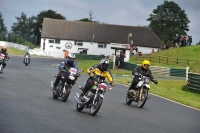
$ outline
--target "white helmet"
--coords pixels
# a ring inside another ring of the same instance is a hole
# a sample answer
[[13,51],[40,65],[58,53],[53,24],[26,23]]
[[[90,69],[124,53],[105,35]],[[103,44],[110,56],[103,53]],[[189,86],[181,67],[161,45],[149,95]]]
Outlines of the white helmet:
[[110,62],[110,60],[105,58],[101,59],[100,63],[103,64],[109,64]]
[[103,60],[102,58],[100,62],[101,64],[101,71],[107,71],[110,61],[109,59],[103,58]]
[[75,54],[71,53],[69,53],[68,56],[69,60],[70,58],[75,59]]

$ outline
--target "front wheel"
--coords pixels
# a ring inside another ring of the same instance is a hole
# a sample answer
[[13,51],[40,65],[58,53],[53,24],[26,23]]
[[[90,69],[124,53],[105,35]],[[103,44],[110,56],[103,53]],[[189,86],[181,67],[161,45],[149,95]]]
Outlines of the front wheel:
[[77,108],[77,111],[81,112],[84,108],[85,107],[81,106],[77,103],[76,110]]
[[56,91],[58,90],[53,90],[53,98],[56,99],[58,98],[58,95]]
[[[62,101],[65,102],[66,102],[69,96],[71,89],[70,87],[65,87],[65,91],[67,92],[63,93],[63,97]],[[63,87],[63,89],[64,89],[64,88]]]
[[132,103],[132,99],[131,101],[130,99],[127,95],[126,97],[126,104],[129,105]]
[[148,90],[147,89],[143,89],[141,96],[141,98],[139,95],[139,98],[137,102],[137,106],[140,108],[142,108],[146,102],[146,101],[148,97]]
[[96,114],[99,110],[102,104],[103,100],[104,99],[100,97],[96,97],[98,98],[94,99],[94,104],[92,103],[90,110],[90,114],[94,116],[95,114],[96,116]]

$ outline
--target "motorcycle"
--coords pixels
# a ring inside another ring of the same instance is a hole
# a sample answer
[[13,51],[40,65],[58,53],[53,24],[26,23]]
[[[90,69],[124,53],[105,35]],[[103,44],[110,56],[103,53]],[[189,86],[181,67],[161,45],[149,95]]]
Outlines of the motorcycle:
[[[104,80],[101,79],[99,75],[95,75],[94,78],[94,83],[92,87],[91,87],[85,94],[84,96],[82,92],[80,96],[79,95],[77,92],[74,98],[75,99],[77,103],[76,107],[79,112],[83,110],[84,109],[90,109],[90,115],[96,115],[96,114],[99,110],[103,102],[104,96],[106,92],[106,89],[110,90],[113,88],[108,88],[107,86],[108,82]],[[83,87],[79,86],[80,89]],[[85,81],[84,85],[86,83]]]
[[3,65],[5,61],[8,61],[8,57],[7,59],[6,56],[4,54],[0,54],[0,74],[3,73]]
[[[137,91],[133,90],[129,90],[128,94],[127,92],[126,100],[126,104],[129,105],[134,101],[135,102],[137,102],[137,107],[142,108],[145,104],[147,100],[147,99],[151,98],[148,96],[148,92],[150,88],[149,82],[150,84],[150,78],[145,76],[140,76],[142,77],[138,79],[140,80],[136,86],[137,89],[138,87]],[[132,83],[133,81],[130,82],[130,81],[127,83]]]
[[28,66],[30,58],[28,55],[26,55],[24,60],[24,64],[27,66]]
[[[59,72],[65,72],[69,73],[66,75],[70,75],[68,77],[62,76],[60,82],[59,80],[59,84],[57,85],[55,90],[53,90],[53,96],[54,99],[58,99],[58,97],[61,97],[63,102],[66,102],[68,98],[72,88],[73,84],[75,81],[76,77],[79,77],[80,76],[80,72],[81,74],[84,70],[83,69],[78,72],[77,71],[75,68],[70,67],[69,69],[63,69]],[[51,81],[51,88],[53,89],[54,85],[54,81]],[[78,83],[77,81],[76,83]]]

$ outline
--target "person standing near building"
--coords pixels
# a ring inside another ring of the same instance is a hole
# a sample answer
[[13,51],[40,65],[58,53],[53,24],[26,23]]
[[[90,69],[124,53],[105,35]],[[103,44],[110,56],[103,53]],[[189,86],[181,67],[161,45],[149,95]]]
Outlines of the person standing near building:
[[119,68],[123,68],[124,64],[124,58],[126,58],[126,57],[122,51],[120,51],[120,55],[119,59],[120,63]]

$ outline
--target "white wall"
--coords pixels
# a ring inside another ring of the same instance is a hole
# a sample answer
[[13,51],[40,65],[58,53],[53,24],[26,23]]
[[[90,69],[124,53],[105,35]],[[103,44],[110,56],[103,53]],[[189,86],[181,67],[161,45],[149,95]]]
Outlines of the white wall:
[[[0,41],[0,46],[4,46],[16,48],[21,50],[28,51],[29,47],[27,46],[14,43],[10,42]],[[9,53],[9,52],[8,51],[8,53]]]
[[137,46],[138,48],[138,52],[142,52],[142,54],[151,54],[152,50],[153,48],[154,50],[154,52],[157,52],[158,50],[158,48],[154,48],[145,47]]
[[[88,49],[87,52],[87,54],[92,55],[105,55],[105,56],[114,54],[115,53],[114,50],[111,50],[111,47],[116,47],[127,48],[125,47],[129,44],[108,44],[107,43],[106,48],[98,48],[98,43],[94,42],[83,42],[83,46],[78,46],[74,44],[76,42],[72,40],[62,40],[61,39],[60,44],[55,44],[49,43],[49,39],[47,37],[45,40],[45,51],[56,52],[63,52],[63,50],[66,50],[72,53],[80,53],[80,51],[78,51],[78,48],[84,48]],[[70,49],[66,49],[65,45],[66,43],[70,43],[72,44],[72,48]],[[42,37],[41,42],[40,49],[43,50],[44,37],[43,39]],[[55,48],[57,47],[60,47],[60,49]],[[51,44],[54,47],[50,47]]]

